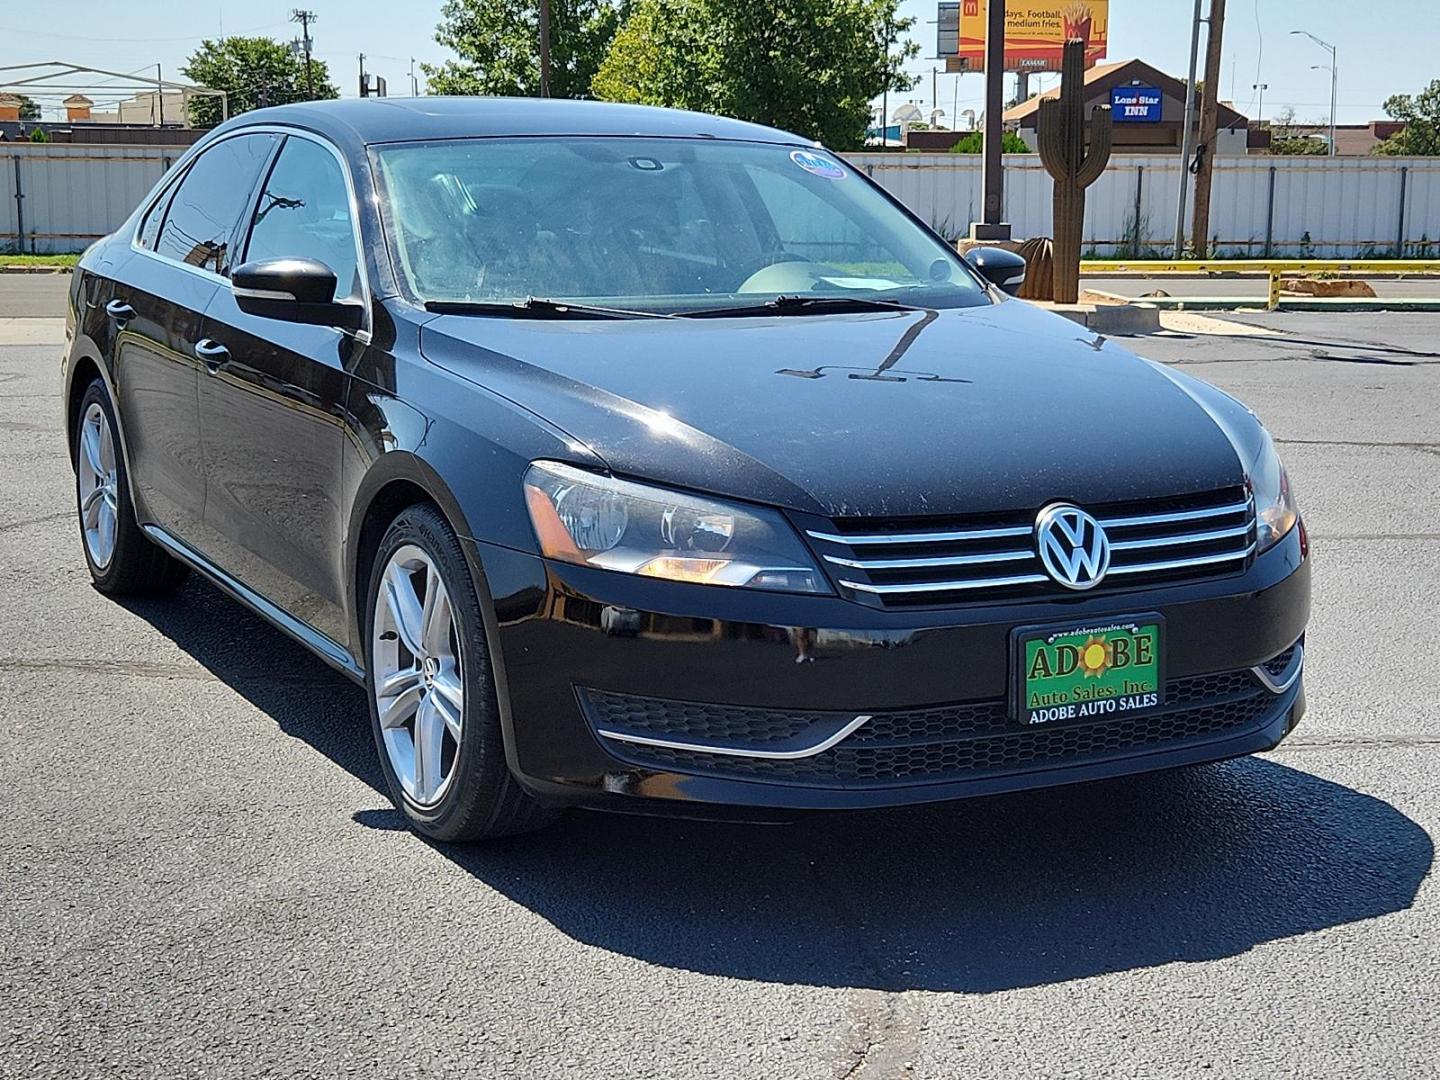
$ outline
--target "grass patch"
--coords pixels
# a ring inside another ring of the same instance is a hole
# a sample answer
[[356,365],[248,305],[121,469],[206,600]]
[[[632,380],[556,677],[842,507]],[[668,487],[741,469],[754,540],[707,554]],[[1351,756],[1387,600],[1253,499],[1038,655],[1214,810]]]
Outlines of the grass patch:
[[0,267],[18,266],[23,267],[41,267],[72,268],[76,266],[81,256],[77,254],[48,254],[44,255],[18,254],[6,254],[0,253]]

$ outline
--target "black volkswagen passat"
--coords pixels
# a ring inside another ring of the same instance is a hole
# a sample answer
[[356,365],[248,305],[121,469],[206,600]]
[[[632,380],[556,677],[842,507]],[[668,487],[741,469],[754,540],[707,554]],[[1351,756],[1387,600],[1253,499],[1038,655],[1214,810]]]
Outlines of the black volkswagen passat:
[[1303,715],[1302,644],[1310,593],[1306,538],[1272,441],[1250,411],[1220,391],[1002,294],[1018,280],[1016,259],[992,252],[969,263],[853,166],[790,134],[710,116],[591,102],[390,98],[249,112],[189,150],[119,231],[86,253],[71,288],[63,390],[85,557],[98,588],[112,594],[169,588],[193,568],[368,689],[374,738],[393,798],[416,828],[435,839],[470,840],[537,826],[562,806],[745,813],[902,804],[1085,780],[1228,758],[1274,747]]

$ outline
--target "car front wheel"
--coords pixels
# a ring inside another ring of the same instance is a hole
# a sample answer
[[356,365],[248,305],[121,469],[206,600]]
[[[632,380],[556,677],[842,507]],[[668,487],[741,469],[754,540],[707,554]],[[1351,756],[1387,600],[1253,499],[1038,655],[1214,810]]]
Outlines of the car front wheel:
[[416,831],[441,841],[475,841],[532,830],[548,823],[556,815],[524,793],[507,766],[480,604],[458,540],[441,513],[423,503],[403,511],[384,535],[370,577],[366,620],[367,678],[374,736],[391,797]]

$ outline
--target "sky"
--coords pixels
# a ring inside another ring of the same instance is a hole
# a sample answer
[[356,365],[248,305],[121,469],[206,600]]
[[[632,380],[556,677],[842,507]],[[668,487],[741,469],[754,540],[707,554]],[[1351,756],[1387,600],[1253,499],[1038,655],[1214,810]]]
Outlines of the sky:
[[[1383,101],[1393,93],[1414,93],[1440,75],[1440,0],[1228,0],[1222,68],[1221,94],[1249,117],[1260,115],[1255,83],[1264,82],[1263,116],[1269,118],[1288,106],[1305,122],[1329,117],[1330,73],[1311,66],[1328,63],[1328,53],[1308,39],[1287,32],[1302,28],[1339,47],[1338,123],[1361,123],[1383,117]],[[299,29],[288,20],[295,4],[268,0],[25,0],[0,5],[0,66],[58,60],[124,73],[161,68],[165,78],[180,79],[179,69],[203,38],[227,34],[266,35],[288,41]],[[317,18],[312,28],[315,56],[325,61],[345,97],[357,94],[358,56],[364,52],[366,70],[386,77],[391,95],[408,93],[410,60],[440,62],[448,53],[433,40],[442,0],[305,0]],[[1137,57],[1182,78],[1188,64],[1191,0],[1111,0],[1109,61]],[[921,46],[921,55],[908,69],[922,80],[916,90],[890,98],[891,109],[908,97],[930,108],[935,46],[935,0],[901,0],[901,13],[917,20],[910,34]],[[941,74],[936,81],[940,107],[948,113],[981,106],[983,76]],[[0,70],[0,82],[16,76]],[[110,100],[93,91],[97,104]]]

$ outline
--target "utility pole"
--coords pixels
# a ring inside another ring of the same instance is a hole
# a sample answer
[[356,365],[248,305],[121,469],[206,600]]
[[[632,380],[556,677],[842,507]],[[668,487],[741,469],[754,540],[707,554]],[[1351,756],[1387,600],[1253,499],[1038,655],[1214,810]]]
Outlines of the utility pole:
[[1205,73],[1200,118],[1199,142],[1196,152],[1197,163],[1192,232],[1192,244],[1199,258],[1206,258],[1209,233],[1209,214],[1213,164],[1218,127],[1218,103],[1225,0],[1210,0],[1210,6]]
[[152,114],[154,119],[154,125],[157,129],[163,126],[163,82],[161,65],[157,62],[156,69],[155,107]]
[[415,61],[412,56],[409,60],[409,75],[411,87],[412,97],[418,97],[418,82],[414,70]]
[[1195,86],[1197,78],[1198,47],[1201,19],[1201,0],[1194,0],[1190,54],[1182,136],[1178,194],[1172,257],[1177,260],[1182,259],[1184,248],[1184,233],[1190,158],[1193,146],[1195,118]]
[[313,101],[315,97],[313,79],[311,51],[312,47],[309,25],[316,17],[313,12],[307,10],[293,9],[290,21],[300,23],[302,27],[301,43],[303,51],[305,64],[305,76],[307,97]]
[[368,82],[364,66],[365,55],[362,53],[358,53],[359,75],[359,94],[362,98],[369,96],[369,89]]
[[1263,122],[1263,93],[1268,88],[1268,84],[1262,83],[1252,84],[1252,90],[1258,92],[1258,101],[1256,119],[1258,124]]
[[551,96],[551,46],[550,37],[551,7],[550,0],[539,0],[539,45],[540,77],[540,97],[547,98]]
[[1002,222],[1003,208],[1003,100],[1004,76],[1005,0],[988,0],[985,57],[986,88],[984,129],[982,139],[983,163],[982,196],[982,222],[971,224],[970,237],[971,241],[1009,241],[1011,234],[1009,224]]

